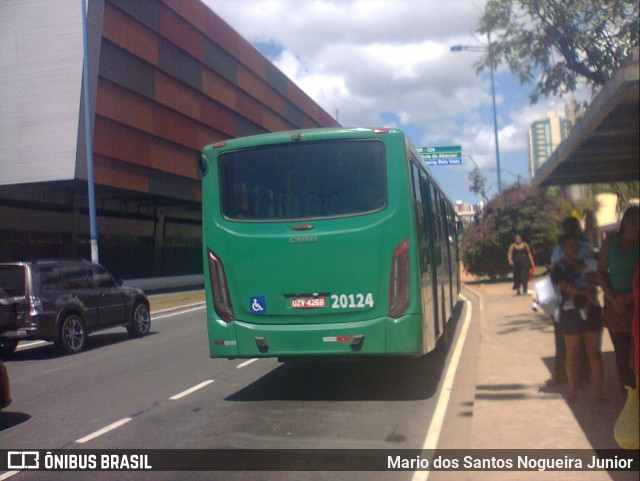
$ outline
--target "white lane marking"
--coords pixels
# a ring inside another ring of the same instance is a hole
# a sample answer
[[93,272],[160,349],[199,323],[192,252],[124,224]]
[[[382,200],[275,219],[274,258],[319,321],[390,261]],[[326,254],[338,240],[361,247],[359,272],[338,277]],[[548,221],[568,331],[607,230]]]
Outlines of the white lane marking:
[[205,309],[207,307],[204,305],[196,307],[182,310],[178,312],[161,315],[156,315],[152,314],[151,316],[151,320],[155,320],[170,317],[179,315],[199,310]]
[[177,400],[182,398],[214,382],[214,380],[207,380],[195,386],[173,396],[168,399],[172,400]]
[[250,359],[236,366],[236,369],[240,369],[257,361],[258,361],[258,358],[252,358],[254,359]]
[[12,477],[20,473],[22,471],[8,471],[1,475],[0,476],[0,481],[3,481]]
[[131,421],[133,418],[126,417],[107,426],[103,428],[77,440],[75,442],[79,444],[83,444],[100,436],[114,430],[123,425]]
[[[458,341],[453,352],[444,380],[443,384],[427,435],[422,448],[424,450],[431,450],[436,449],[443,425],[445,416],[452,390],[455,376],[468,331],[472,312],[472,304],[466,297],[460,295],[466,304],[467,308],[465,317]],[[413,477],[413,481],[428,481],[430,471],[416,471]]]

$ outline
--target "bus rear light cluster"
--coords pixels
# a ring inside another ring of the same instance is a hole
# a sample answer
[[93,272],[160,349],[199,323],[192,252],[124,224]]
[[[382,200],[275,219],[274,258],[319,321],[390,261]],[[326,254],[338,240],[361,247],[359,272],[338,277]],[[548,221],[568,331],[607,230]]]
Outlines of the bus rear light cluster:
[[397,246],[393,253],[390,272],[389,295],[389,308],[388,315],[391,317],[399,317],[405,312],[409,305],[410,301],[410,274],[409,251],[409,242],[405,240]]
[[222,320],[226,322],[231,322],[235,319],[228,286],[222,262],[210,249],[207,249],[207,253],[211,288],[214,307],[215,311]]

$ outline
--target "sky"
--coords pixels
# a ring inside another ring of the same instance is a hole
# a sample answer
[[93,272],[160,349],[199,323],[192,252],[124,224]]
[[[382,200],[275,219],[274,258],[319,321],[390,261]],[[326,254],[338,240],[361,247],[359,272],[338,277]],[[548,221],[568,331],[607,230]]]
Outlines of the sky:
[[[487,0],[201,0],[252,44],[308,95],[343,126],[366,127],[397,127],[405,130],[415,147],[462,145],[462,165],[430,167],[449,199],[477,204],[481,199],[470,191],[469,173],[477,163],[487,180],[487,193],[490,199],[497,191],[497,178],[490,73],[477,75],[474,64],[482,54],[468,51],[450,52],[452,45],[486,46],[486,39],[475,32]],[[564,112],[565,98],[549,98],[530,106],[529,96],[534,84],[523,85],[502,66],[495,71],[495,85],[502,185],[513,184],[519,177],[525,182],[529,182],[528,129],[533,121],[544,118],[548,110]]]

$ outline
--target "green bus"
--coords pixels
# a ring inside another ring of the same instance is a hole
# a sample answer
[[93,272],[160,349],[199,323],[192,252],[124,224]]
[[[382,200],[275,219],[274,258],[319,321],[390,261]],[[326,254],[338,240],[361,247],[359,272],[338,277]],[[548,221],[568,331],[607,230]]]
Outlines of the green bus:
[[277,357],[284,361],[309,357],[360,356],[421,356],[434,349],[452,313],[460,290],[457,217],[452,205],[426,168],[404,133],[398,129],[324,128],[265,134],[223,141],[205,147],[199,163],[202,179],[203,250],[210,356],[216,358]]

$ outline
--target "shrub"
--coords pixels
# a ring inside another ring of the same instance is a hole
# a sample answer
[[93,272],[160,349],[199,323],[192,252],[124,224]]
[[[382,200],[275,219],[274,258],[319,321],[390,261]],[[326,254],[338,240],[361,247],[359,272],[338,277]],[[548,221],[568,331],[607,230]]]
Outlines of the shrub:
[[536,265],[544,265],[548,264],[552,248],[557,242],[557,238],[560,233],[559,225],[567,214],[567,210],[563,202],[550,196],[546,192],[532,189],[529,185],[517,184],[506,189],[487,203],[477,223],[466,228],[463,233],[461,243],[461,257],[466,270],[472,275],[489,277],[493,279],[506,277],[511,271],[507,258],[507,251],[517,232],[531,247]]

